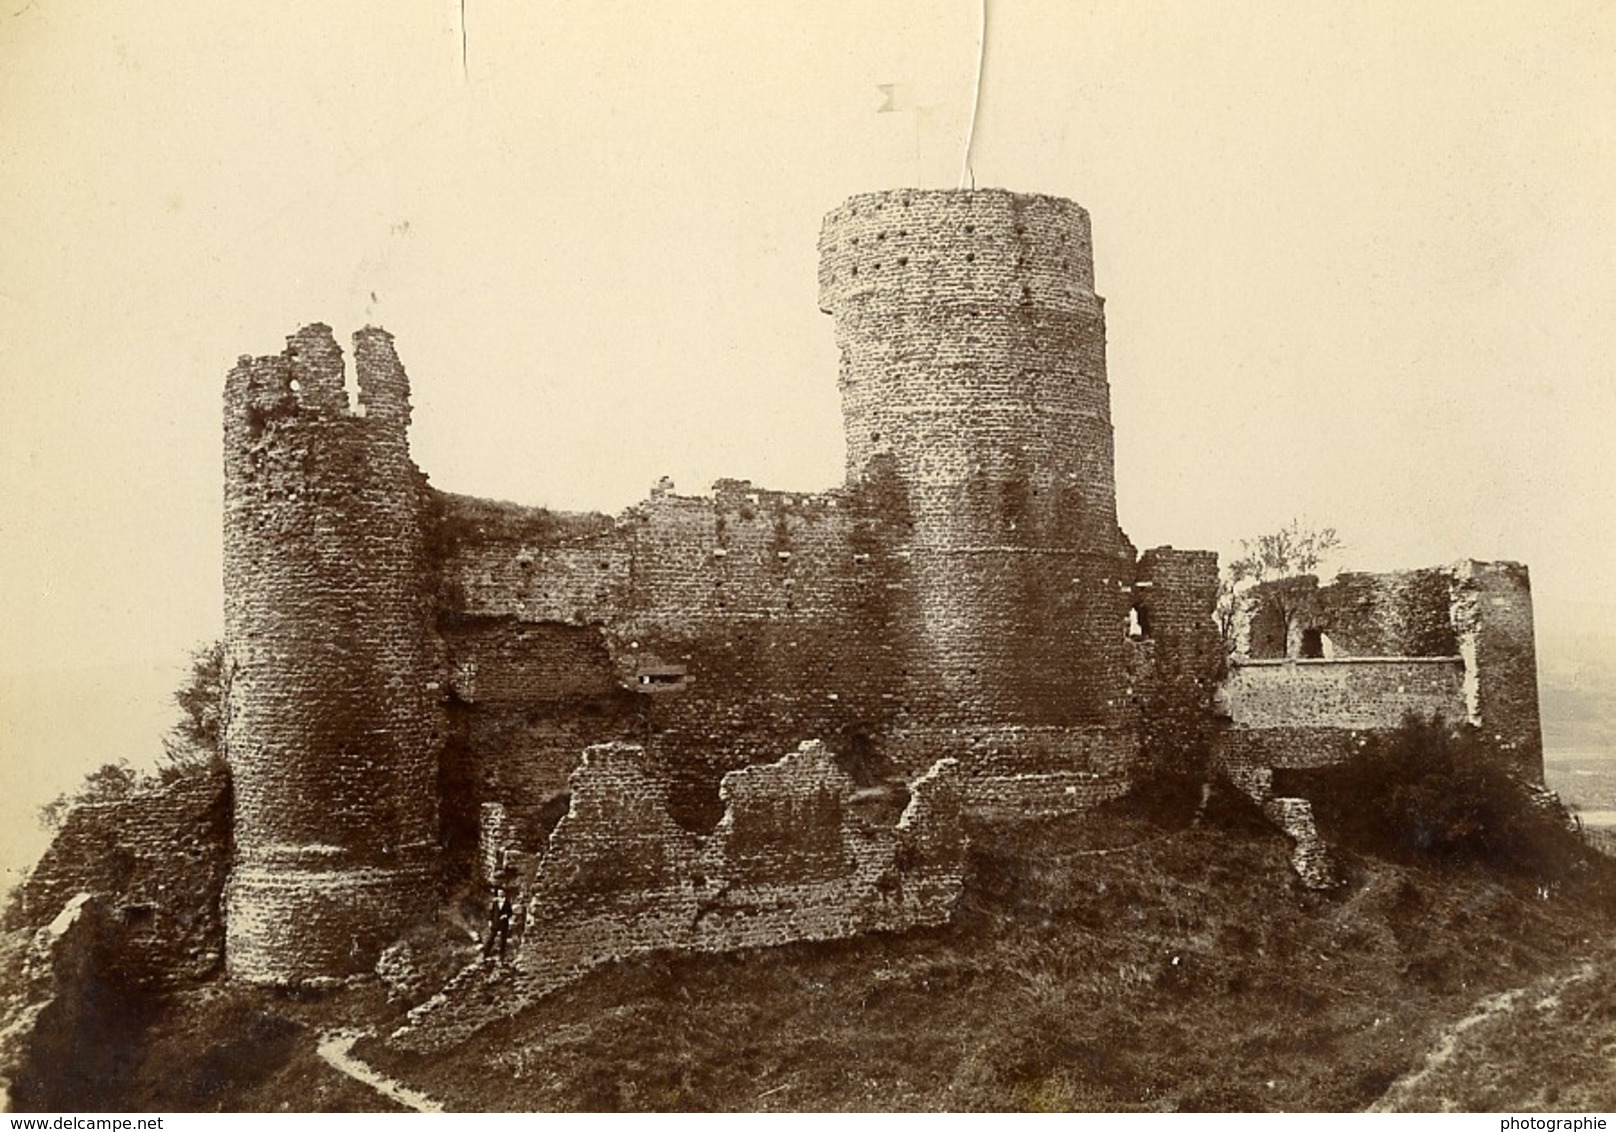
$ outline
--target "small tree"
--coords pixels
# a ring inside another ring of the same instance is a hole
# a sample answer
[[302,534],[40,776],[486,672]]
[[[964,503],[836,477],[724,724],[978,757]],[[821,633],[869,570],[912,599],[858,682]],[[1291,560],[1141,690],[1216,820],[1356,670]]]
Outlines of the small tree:
[[133,793],[140,780],[139,774],[125,759],[114,763],[110,762],[89,773],[75,790],[64,793],[39,808],[39,820],[44,827],[54,830],[60,828],[69,811],[78,804],[117,801]]
[[[1235,650],[1235,625],[1241,596],[1252,587],[1285,579],[1319,573],[1322,566],[1340,552],[1342,544],[1335,528],[1316,526],[1294,517],[1291,522],[1277,531],[1240,541],[1238,554],[1228,563],[1220,578],[1218,598],[1215,613],[1218,627],[1230,654]],[[1298,611],[1293,593],[1286,586],[1274,586],[1266,597],[1282,618],[1287,635]]]
[[[163,783],[188,774],[213,772],[222,768],[223,643],[217,641],[192,649],[189,672],[172,697],[181,710],[181,718],[161,740],[168,762],[158,769],[158,776]],[[46,828],[59,829],[71,809],[78,804],[115,801],[128,796],[150,781],[149,772],[133,768],[127,760],[106,763],[86,776],[76,789],[66,792],[40,808],[39,819]]]
[[222,704],[224,691],[222,642],[215,641],[195,648],[191,653],[189,674],[172,698],[183,714],[180,719],[163,739],[165,753],[173,766],[181,767],[214,761],[222,756]]

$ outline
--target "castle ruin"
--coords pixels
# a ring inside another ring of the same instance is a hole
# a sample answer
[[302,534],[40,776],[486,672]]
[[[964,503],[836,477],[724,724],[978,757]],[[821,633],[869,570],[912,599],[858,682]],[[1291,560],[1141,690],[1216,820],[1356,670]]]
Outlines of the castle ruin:
[[520,875],[547,943],[521,960],[549,981],[580,965],[654,946],[725,948],[940,922],[959,890],[962,812],[990,818],[1076,812],[1123,795],[1144,778],[1201,756],[1266,806],[1306,852],[1311,819],[1275,789],[1274,771],[1347,759],[1366,733],[1395,726],[1408,711],[1477,725],[1525,775],[1542,778],[1530,598],[1524,567],[1485,563],[1308,585],[1277,624],[1261,600],[1247,604],[1241,653],[1231,662],[1213,620],[1219,569],[1213,551],[1134,548],[1117,524],[1103,301],[1095,292],[1089,214],[1068,200],[998,191],[895,191],[856,195],[827,217],[820,238],[820,307],[834,318],[847,453],[845,482],[821,493],[780,492],[722,479],[709,496],[681,496],[666,481],[621,515],[566,514],[449,494],[431,487],[409,457],[408,381],[385,331],[366,328],[353,338],[358,404],[348,404],[342,353],[326,326],[301,329],[279,356],[240,359],[225,391],[226,752],[234,783],[234,858],[226,899],[226,964],[236,978],[293,984],[372,970],[383,947],[438,903],[446,875]]

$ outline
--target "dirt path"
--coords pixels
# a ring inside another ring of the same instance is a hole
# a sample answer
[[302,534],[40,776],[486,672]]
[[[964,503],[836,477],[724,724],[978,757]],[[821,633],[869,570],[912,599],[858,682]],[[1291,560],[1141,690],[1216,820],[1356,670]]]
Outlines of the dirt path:
[[[1558,1009],[1560,992],[1567,987],[1591,977],[1596,970],[1593,962],[1585,962],[1572,971],[1538,980],[1531,984],[1487,996],[1478,1001],[1472,1012],[1446,1028],[1418,1068],[1394,1082],[1368,1112],[1377,1113],[1409,1111],[1403,1107],[1415,1097],[1420,1086],[1430,1077],[1450,1064],[1460,1052],[1469,1031],[1517,1010],[1524,1000],[1530,1000],[1538,1010]],[[1424,1106],[1416,1106],[1415,1111],[1424,1110]]]
[[395,1080],[384,1076],[363,1062],[351,1056],[351,1048],[358,1039],[365,1035],[360,1031],[333,1031],[322,1034],[317,1045],[317,1055],[334,1068],[398,1104],[417,1112],[440,1113],[444,1111],[443,1106],[425,1094],[407,1087]]

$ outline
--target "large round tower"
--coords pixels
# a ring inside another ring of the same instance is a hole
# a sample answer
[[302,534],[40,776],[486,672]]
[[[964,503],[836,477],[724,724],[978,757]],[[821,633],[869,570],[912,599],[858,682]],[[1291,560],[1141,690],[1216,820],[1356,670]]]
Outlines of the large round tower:
[[820,242],[820,307],[835,318],[850,486],[890,475],[905,499],[914,629],[902,648],[911,731],[945,730],[978,746],[977,773],[1073,773],[1077,779],[1119,784],[1136,739],[1125,724],[1128,690],[1125,630],[1134,553],[1117,527],[1102,300],[1094,293],[1089,217],[1079,205],[1055,198],[1006,192],[898,190],[854,196],[825,219]]
[[438,653],[431,621],[431,583],[422,523],[426,487],[408,452],[408,382],[385,330],[367,329],[354,336],[358,407],[350,411],[341,352],[327,327],[315,324],[290,337],[284,355],[240,360],[226,385],[224,542],[226,698],[225,749],[233,780],[235,859],[226,894],[226,963],[230,974],[254,982],[292,984],[370,970],[380,949],[436,899],[436,759],[442,738]]

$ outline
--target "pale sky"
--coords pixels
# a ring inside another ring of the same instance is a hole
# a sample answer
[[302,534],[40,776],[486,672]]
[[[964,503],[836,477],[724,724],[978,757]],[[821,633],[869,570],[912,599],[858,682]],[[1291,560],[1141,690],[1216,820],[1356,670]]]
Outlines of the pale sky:
[[[0,523],[0,740],[19,797],[120,753],[139,759],[155,749],[169,673],[191,645],[220,632],[220,395],[237,355],[272,353],[304,322],[327,321],[342,340],[372,321],[392,331],[415,388],[415,457],[437,487],[561,508],[622,510],[665,473],[691,492],[724,475],[805,491],[838,482],[843,458],[831,322],[815,308],[819,218],[851,193],[900,185],[957,186],[978,56],[978,0],[561,4],[466,0],[464,68],[459,2],[141,5],[127,0],[11,0],[0,13]],[[1529,563],[1542,627],[1614,618],[1616,501],[1607,443],[1616,411],[1616,4],[1592,3],[991,1],[972,164],[977,184],[1071,196],[1092,212],[1098,289],[1106,299],[1121,522],[1136,544],[1222,549],[1302,513],[1341,529],[1350,566],[1379,569],[1478,557]],[[160,671],[155,693],[52,699],[54,672]]]

